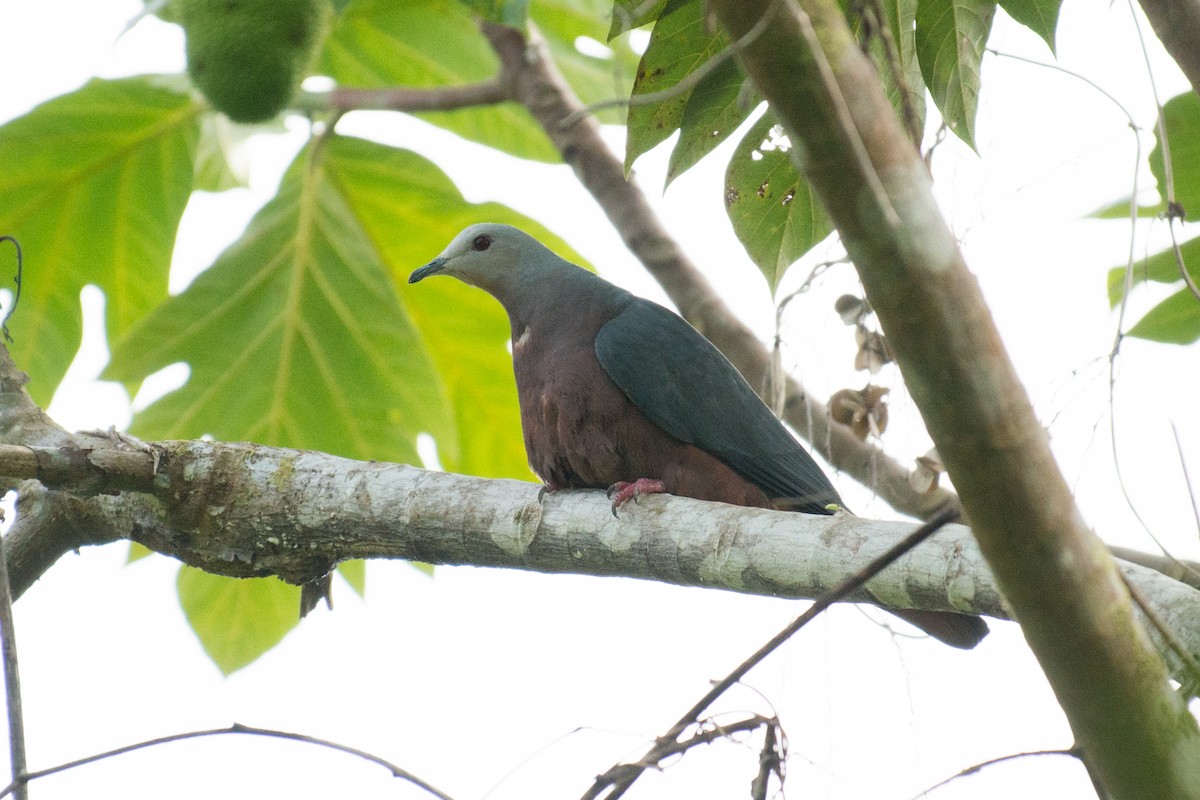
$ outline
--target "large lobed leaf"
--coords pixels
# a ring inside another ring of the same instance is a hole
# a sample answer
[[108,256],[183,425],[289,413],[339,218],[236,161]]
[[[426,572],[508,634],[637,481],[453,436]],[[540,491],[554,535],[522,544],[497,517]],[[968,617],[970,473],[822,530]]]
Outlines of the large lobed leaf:
[[[588,105],[628,96],[631,91],[639,57],[629,46],[627,37],[609,41],[607,58],[580,52],[578,43],[581,38],[591,40],[593,50],[603,48],[607,33],[606,19],[611,8],[610,0],[536,0],[530,8],[530,18],[544,38],[556,65],[581,100]],[[626,114],[622,108],[605,106],[595,112],[598,119],[604,123],[624,124]]]
[[324,176],[325,165],[308,147],[288,171],[275,198],[256,215],[243,236],[181,294],[166,301],[114,345],[108,375],[123,380],[137,380],[174,362],[188,362],[192,377],[183,388],[164,397],[135,418],[133,432],[155,438],[189,438],[207,434],[226,440],[251,440],[273,445],[318,449],[351,457],[416,461],[415,436],[424,430],[443,437],[451,428],[444,397],[414,328],[402,311],[387,272],[365,237],[345,198]]
[[995,13],[996,0],[925,0],[917,6],[915,36],[917,52],[925,82],[948,127],[973,148],[976,113],[981,80],[980,71],[982,55]]
[[87,284],[96,284],[106,296],[106,322],[109,338],[121,337],[131,325],[166,297],[168,272],[178,223],[192,189],[202,107],[160,79],[142,77],[117,80],[93,80],[75,92],[50,100],[0,129],[0,232],[18,238],[25,255],[24,284],[18,313],[8,322],[15,340],[10,346],[13,357],[31,375],[30,390],[37,403],[46,404],[79,348],[82,330],[79,291]]
[[[537,224],[498,204],[469,205],[438,167],[413,153],[358,139],[333,136],[304,150],[286,173],[277,196],[254,217],[244,234],[182,293],[168,300],[115,344],[108,375],[133,382],[175,361],[189,363],[192,375],[184,387],[159,400],[135,418],[133,431],[152,438],[205,435],[338,453],[349,457],[416,462],[416,434],[432,433],[445,467],[486,476],[531,477],[526,463],[507,342],[510,333],[502,308],[484,293],[447,278],[409,287],[406,276],[436,255],[463,226],[486,219],[519,225],[579,263],[578,256]],[[295,590],[272,581],[250,583],[188,573],[179,578],[182,605],[206,650],[224,671],[236,670],[275,644],[296,622]],[[361,567],[354,565],[346,578],[362,592]]]

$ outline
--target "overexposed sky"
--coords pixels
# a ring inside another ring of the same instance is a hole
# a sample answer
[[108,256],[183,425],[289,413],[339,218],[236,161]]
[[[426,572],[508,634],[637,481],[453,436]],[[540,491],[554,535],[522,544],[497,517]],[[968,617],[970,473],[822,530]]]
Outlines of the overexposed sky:
[[[298,731],[360,747],[402,765],[460,800],[574,797],[616,759],[633,757],[718,679],[804,608],[804,604],[636,582],[443,567],[432,580],[399,563],[372,563],[365,603],[338,585],[336,612],[316,612],[266,658],[226,679],[208,662],[183,620],[174,596],[175,563],[157,556],[124,566],[124,547],[111,545],[64,558],[16,606],[30,763],[36,769],[144,738],[236,722]],[[1111,467],[1107,361],[1116,329],[1105,296],[1105,272],[1129,251],[1129,224],[1079,219],[1129,193],[1134,169],[1133,133],[1109,101],[1075,78],[1030,65],[988,57],[978,127],[979,156],[950,139],[935,156],[936,190],[1089,521],[1106,540],[1152,550],[1121,497]],[[967,654],[882,629],[878,612],[836,608],[756,671],[720,708],[778,711],[791,741],[788,792],[794,797],[903,799],[977,761],[1025,750],[1070,746],[1071,735],[1016,626],[1000,623],[980,648]],[[299,744],[231,737],[161,747],[37,782],[36,798],[118,797],[424,797],[371,765]],[[4,6],[5,47],[0,49],[0,122],[97,75],[110,77],[182,69],[182,34],[151,18],[117,38],[141,3],[44,0]],[[519,163],[394,114],[348,115],[338,130],[414,149],[439,162],[471,200],[497,199],[539,219],[568,240],[610,279],[648,297],[663,298],[565,167]],[[1174,421],[1197,470],[1196,350],[1127,341],[1116,387],[1116,429],[1126,483],[1140,513],[1181,556],[1200,555],[1170,426]],[[725,222],[719,187],[728,146],[659,197],[667,154],[662,147],[637,164],[637,175],[671,230],[731,304],[765,339],[772,334],[772,300]],[[1128,6],[1065,1],[1060,27],[1059,62],[1105,86],[1149,129],[1154,109]],[[303,123],[292,119],[289,136],[250,143],[251,189],[194,197],[181,227],[172,287],[176,291],[240,233],[304,138]],[[792,305],[785,324],[788,363],[818,395],[866,382],[851,370],[853,337],[831,312],[833,299],[857,283],[847,267],[832,271]],[[648,775],[630,797],[743,797],[758,760],[752,745],[708,747],[661,774]],[[1049,758],[998,766],[929,796],[934,798],[1091,797],[1090,783],[1073,761]],[[129,402],[119,387],[94,382],[105,358],[102,342],[92,338],[51,410],[70,429],[127,423]],[[887,448],[903,459],[926,449],[911,402],[895,389]],[[993,47],[1044,61],[1052,58],[1043,42],[998,14]],[[1187,87],[1154,42],[1151,61],[1163,100]],[[839,479],[848,504],[866,514],[894,516],[861,486]],[[1135,245],[1144,253],[1154,232],[1147,223]],[[798,286],[808,270],[791,272],[782,292]]]

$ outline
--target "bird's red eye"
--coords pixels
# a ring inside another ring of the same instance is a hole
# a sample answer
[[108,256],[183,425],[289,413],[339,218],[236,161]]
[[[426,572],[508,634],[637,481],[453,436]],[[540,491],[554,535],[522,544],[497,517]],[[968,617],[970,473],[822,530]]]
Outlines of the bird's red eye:
[[473,241],[473,246],[474,250],[479,251],[487,250],[492,242],[491,237],[485,234],[476,237]]

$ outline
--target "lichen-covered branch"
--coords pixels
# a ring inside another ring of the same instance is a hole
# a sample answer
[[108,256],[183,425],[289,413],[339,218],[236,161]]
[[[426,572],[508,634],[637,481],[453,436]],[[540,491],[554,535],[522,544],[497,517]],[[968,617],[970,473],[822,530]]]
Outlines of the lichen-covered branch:
[[797,145],[792,151],[841,233],[913,396],[960,496],[980,545],[1066,713],[1093,776],[1113,798],[1193,798],[1200,781],[1200,728],[1167,680],[1167,672],[1136,619],[1130,597],[1106,548],[1084,525],[978,289],[931,195],[928,173],[887,101],[873,66],[856,45],[839,4],[829,0],[713,0],[713,9],[732,36],[741,37],[769,12],[773,20],[738,57]]
[[[816,598],[912,531],[912,524],[866,520],[846,514],[829,517],[730,506],[662,495],[641,498],[614,517],[603,491],[559,491],[540,497],[540,486],[511,480],[491,480],[427,471],[401,464],[355,461],[324,454],[240,443],[158,442],[128,459],[107,459],[108,481],[89,480],[89,485],[128,484],[157,464],[142,490],[79,496],[29,480],[22,488],[21,515],[8,540],[16,593],[28,587],[58,555],[85,545],[130,540],[209,572],[236,577],[279,576],[293,583],[307,583],[344,559],[391,558],[548,572],[631,577],[683,585],[793,598]],[[954,524],[900,560],[869,584],[870,594],[855,598],[890,608],[920,608],[1007,617],[1006,607],[968,528]],[[1124,566],[1159,613],[1193,652],[1200,653],[1200,592],[1143,567]],[[40,559],[29,561],[30,531],[40,537]]]

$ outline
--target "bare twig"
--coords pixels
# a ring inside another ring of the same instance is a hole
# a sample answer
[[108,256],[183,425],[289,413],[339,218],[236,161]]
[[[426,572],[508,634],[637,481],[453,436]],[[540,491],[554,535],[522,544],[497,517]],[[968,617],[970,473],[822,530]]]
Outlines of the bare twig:
[[7,702],[11,766],[13,782],[13,793],[17,800],[23,800],[27,797],[26,758],[22,703],[11,593],[3,537],[0,537],[0,652],[3,661],[5,690]]
[[615,800],[622,796],[647,767],[658,763],[677,746],[679,737],[691,726],[697,723],[700,717],[710,705],[798,631],[831,605],[844,599],[858,590],[897,559],[959,516],[956,508],[948,506],[906,537],[867,564],[862,570],[846,578],[819,598],[803,613],[715,685],[692,707],[679,718],[666,733],[659,737],[646,755],[633,764],[619,764],[597,778],[593,785],[583,796],[583,800],[596,800],[602,796],[607,800]]
[[1083,755],[1077,746],[1072,748],[1031,751],[1002,756],[972,765],[928,788],[912,798],[912,800],[921,800],[931,793],[958,779],[980,772],[984,768],[1014,760],[1024,758],[1043,756],[1068,756],[1083,761]]
[[[378,756],[356,748],[319,738],[297,733],[247,726],[236,723],[228,727],[178,733],[132,744],[95,754],[49,768],[27,773],[25,779],[30,781],[135,751],[178,741],[231,734],[240,734],[284,739],[318,746],[355,756],[383,767],[391,772],[394,777],[407,781],[440,800],[453,800],[453,798],[399,766]],[[0,799],[14,793],[17,785],[11,784],[0,792]]]

